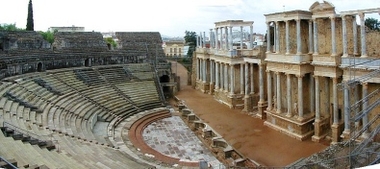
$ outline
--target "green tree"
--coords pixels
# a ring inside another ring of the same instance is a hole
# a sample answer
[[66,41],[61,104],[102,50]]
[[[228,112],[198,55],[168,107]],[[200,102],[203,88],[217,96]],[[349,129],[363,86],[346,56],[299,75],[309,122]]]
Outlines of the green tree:
[[29,0],[28,11],[27,21],[26,30],[30,31],[34,31],[34,26],[33,13],[32,0]]
[[196,44],[197,46],[196,34],[195,32],[189,31],[186,30],[185,33],[185,37],[184,35],[185,42],[189,47],[188,54],[187,52],[187,57],[192,57],[193,53],[195,50]]
[[22,31],[25,29],[18,28],[17,29],[16,24],[0,24],[0,30],[9,31]]
[[107,37],[106,39],[105,37],[105,42],[106,40],[107,44],[111,44],[113,47],[114,48],[118,47],[117,46],[117,44],[112,37]]
[[380,23],[377,19],[373,18],[366,18],[365,22],[365,26],[369,28],[371,30],[373,30],[380,31]]
[[41,31],[38,32],[43,36],[43,40],[44,39],[50,43],[52,44],[54,41],[54,33],[49,31],[45,32]]

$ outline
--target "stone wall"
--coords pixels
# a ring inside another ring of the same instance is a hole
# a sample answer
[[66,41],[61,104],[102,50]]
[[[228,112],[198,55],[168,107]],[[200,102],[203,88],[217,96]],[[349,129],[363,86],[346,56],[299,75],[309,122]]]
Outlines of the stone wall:
[[54,33],[54,41],[52,45],[54,50],[63,50],[67,49],[71,51],[77,50],[80,51],[86,50],[89,51],[106,51],[108,50],[107,45],[103,38],[102,34],[99,32],[58,32]]
[[32,31],[0,31],[0,52],[2,52],[12,50],[32,50],[49,49],[50,47],[50,43],[49,43],[43,39],[42,34],[41,36],[38,32]]

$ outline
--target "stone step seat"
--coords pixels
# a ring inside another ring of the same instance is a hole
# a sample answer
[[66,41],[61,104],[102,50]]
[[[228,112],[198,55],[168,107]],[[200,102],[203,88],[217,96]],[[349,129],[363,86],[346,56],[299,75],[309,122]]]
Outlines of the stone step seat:
[[[97,164],[96,168],[103,168],[106,166],[110,168],[125,168],[125,166],[132,168],[145,168],[146,166],[138,164],[129,159],[120,152],[111,148],[105,146],[94,144],[71,138],[68,138],[64,136],[59,136],[60,144],[62,149],[66,151],[68,155],[75,159],[87,164]],[[98,165],[102,163],[104,165]]]
[[[13,158],[18,162],[18,166],[39,165],[46,165],[50,167],[51,168],[58,168],[56,164],[54,162],[48,161],[40,154],[28,143],[24,143],[20,140],[15,140],[14,141],[12,137],[5,137],[0,131],[0,139],[3,146],[0,146],[0,152],[5,152],[7,153],[2,153],[5,157],[6,158]],[[58,161],[58,159],[55,160]]]
[[62,83],[53,77],[54,76],[53,74],[49,74],[47,75],[42,77],[43,81],[44,80],[51,86],[60,92],[64,94],[68,92],[72,91],[67,85]]
[[49,161],[55,161],[59,164],[60,168],[87,168],[87,167],[71,158],[65,155],[58,153],[57,150],[55,150],[49,151],[49,150],[45,148],[41,148],[35,145],[32,145],[39,153],[43,155],[43,157],[47,159]]

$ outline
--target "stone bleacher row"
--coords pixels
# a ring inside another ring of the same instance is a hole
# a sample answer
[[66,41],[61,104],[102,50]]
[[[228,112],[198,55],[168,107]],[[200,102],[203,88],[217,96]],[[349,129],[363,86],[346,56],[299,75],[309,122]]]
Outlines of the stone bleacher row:
[[[141,164],[120,151],[113,145],[108,136],[102,136],[97,134],[92,131],[94,125],[92,119],[97,118],[101,121],[105,121],[109,122],[113,120],[126,118],[139,112],[139,110],[147,110],[157,108],[162,106],[158,92],[152,77],[151,80],[139,81],[128,81],[128,83],[121,83],[122,74],[119,70],[124,70],[131,65],[121,65],[121,66],[91,68],[94,73],[92,78],[97,77],[101,85],[90,85],[98,81],[92,81],[88,84],[81,79],[79,79],[74,70],[70,70],[42,73],[36,76],[25,76],[21,79],[4,81],[0,87],[0,126],[2,126],[4,121],[24,130],[40,136],[42,140],[52,140],[56,146],[56,150],[52,151],[45,150],[30,144],[12,140],[6,137],[0,133],[0,142],[5,144],[8,149],[4,148],[0,148],[0,156],[10,159],[15,159],[19,166],[39,166],[44,165],[50,168],[123,168],[126,166],[131,166],[131,168],[146,168],[147,165]],[[33,110],[29,107],[24,105],[19,102],[4,96],[5,93],[11,93],[13,97],[36,107],[41,111]],[[10,150],[9,146],[16,150],[8,154]],[[126,100],[122,95],[127,95],[130,100]],[[117,73],[110,73],[114,67]],[[90,73],[87,67],[85,73]],[[121,90],[115,90],[111,85]],[[29,151],[26,153],[20,153],[26,150]],[[44,85],[37,84],[42,81]],[[138,65],[148,67],[150,65]],[[127,73],[124,78],[128,79]],[[106,134],[108,129],[104,129]],[[129,72],[138,72],[136,70]],[[121,77],[115,78],[116,75]]]

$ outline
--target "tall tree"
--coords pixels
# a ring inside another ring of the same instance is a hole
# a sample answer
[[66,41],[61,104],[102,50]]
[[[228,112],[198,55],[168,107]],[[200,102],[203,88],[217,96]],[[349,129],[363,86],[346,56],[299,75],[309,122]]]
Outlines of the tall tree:
[[189,44],[189,49],[187,55],[187,57],[192,57],[193,53],[195,50],[195,46],[197,45],[196,34],[195,32],[189,31],[186,30],[185,33],[184,40],[185,38],[185,42],[188,46]]
[[33,13],[32,0],[29,0],[28,11],[27,21],[26,30],[30,31],[34,31],[34,26]]
[[377,19],[373,18],[366,18],[365,22],[365,26],[369,28],[371,30],[373,30],[380,31],[380,23]]

